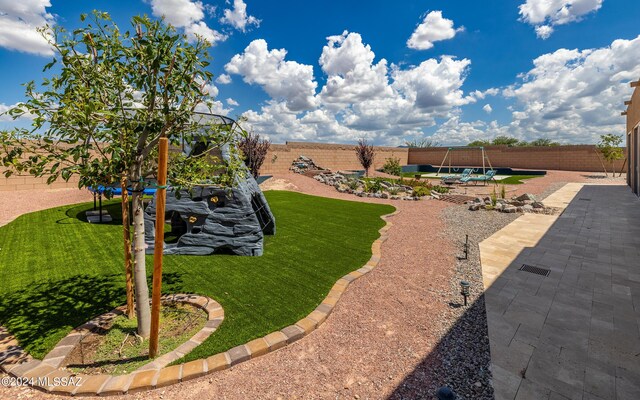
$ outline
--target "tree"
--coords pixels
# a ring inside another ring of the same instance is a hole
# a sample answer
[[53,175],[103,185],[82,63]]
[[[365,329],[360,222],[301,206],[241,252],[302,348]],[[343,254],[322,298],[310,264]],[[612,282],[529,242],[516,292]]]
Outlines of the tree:
[[[620,146],[624,138],[620,135],[610,134],[604,134],[600,136],[600,140],[596,147],[605,160],[611,163],[612,170],[615,177],[615,161],[619,160],[624,158],[624,151]],[[603,168],[606,176],[608,176],[608,172],[603,162]]]
[[487,140],[476,140],[474,141],[469,143],[467,146],[472,147],[483,147],[490,146],[491,144],[491,142]]
[[[149,291],[147,285],[145,259],[143,192],[147,178],[154,176],[158,140],[165,136],[174,145],[205,140],[221,145],[232,140],[231,130],[194,118],[196,108],[211,109],[212,101],[205,90],[205,84],[211,80],[212,74],[204,69],[209,65],[208,43],[200,37],[192,44],[162,21],[152,21],[146,16],[132,18],[133,32],[122,32],[107,13],[95,11],[85,27],[69,32],[60,27],[42,29],[42,34],[49,38],[55,54],[53,61],[45,66],[45,72],[59,62],[59,74],[43,79],[41,92],[32,81],[26,85],[26,101],[8,112],[15,118],[28,114],[33,116],[32,130],[18,129],[1,135],[3,164],[9,168],[5,176],[17,171],[48,177],[49,184],[60,178],[68,180],[74,175],[79,176],[79,188],[113,184],[125,177],[132,194],[135,298],[139,335],[145,338],[149,336]],[[213,157],[186,157],[181,153],[172,156],[169,180],[176,191],[207,179],[222,167]],[[232,165],[219,176],[216,182],[228,185],[234,170]],[[83,23],[87,16],[81,15]]]
[[366,139],[359,139],[358,144],[355,149],[358,159],[361,164],[365,170],[365,176],[369,176],[369,170],[374,161],[375,155],[375,150],[373,145],[369,145]]
[[270,140],[266,139],[261,139],[259,134],[255,134],[250,131],[247,135],[240,139],[238,144],[239,148],[242,152],[244,163],[249,169],[254,178],[258,178],[260,169],[266,157],[269,148],[271,144]]
[[417,139],[410,141],[405,141],[405,143],[406,147],[413,148],[423,148],[438,147],[439,143],[438,142],[431,139],[425,138],[421,138],[423,139]]
[[558,146],[561,144],[557,142],[553,142],[551,139],[545,138],[539,138],[529,142],[524,142],[523,141],[524,145],[531,146],[542,146],[540,147],[549,146]]
[[517,146],[519,142],[519,140],[515,138],[507,136],[496,136],[492,141],[492,145],[505,145],[510,147]]

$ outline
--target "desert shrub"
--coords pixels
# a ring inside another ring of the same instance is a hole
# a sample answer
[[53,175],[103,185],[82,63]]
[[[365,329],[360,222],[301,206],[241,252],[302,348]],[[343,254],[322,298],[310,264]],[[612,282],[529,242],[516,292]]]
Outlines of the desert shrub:
[[375,150],[373,145],[369,145],[366,139],[360,139],[355,149],[358,159],[361,164],[365,170],[365,175],[368,176],[369,170],[374,161],[375,155]]
[[394,186],[388,189],[387,190],[388,194],[394,196],[399,194],[400,190],[400,188]]
[[411,180],[402,182],[404,185],[414,187],[425,187],[430,188],[432,187],[431,183],[427,180],[422,180],[411,179]]
[[365,192],[370,193],[376,193],[381,192],[383,188],[382,185],[382,180],[378,178],[376,179],[370,179],[365,181],[364,190]]
[[270,140],[264,139],[260,139],[260,135],[250,132],[239,140],[238,146],[242,152],[244,162],[252,174],[256,179],[259,175],[259,171],[264,161],[271,143]]
[[382,168],[383,172],[391,175],[400,176],[402,172],[402,168],[400,164],[400,159],[398,158],[387,158]]
[[416,186],[413,191],[412,194],[412,196],[417,197],[421,197],[426,196],[431,194],[431,190],[428,188],[424,186]]
[[501,185],[500,194],[500,198],[505,199],[506,199],[506,185],[502,184],[504,185]]
[[358,189],[359,185],[359,183],[358,179],[350,179],[349,181],[348,179],[347,185],[350,189],[354,190]]
[[450,188],[438,185],[437,185],[430,187],[430,190],[437,193],[444,194],[449,192]]

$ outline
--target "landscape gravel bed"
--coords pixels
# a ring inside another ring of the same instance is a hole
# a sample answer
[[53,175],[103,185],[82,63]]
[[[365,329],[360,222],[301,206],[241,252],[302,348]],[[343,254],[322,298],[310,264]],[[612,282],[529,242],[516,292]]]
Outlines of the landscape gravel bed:
[[[447,386],[457,394],[459,400],[489,400],[494,398],[493,388],[491,383],[490,354],[486,314],[483,293],[482,273],[478,243],[491,235],[517,218],[520,214],[488,213],[476,213],[469,211],[465,205],[455,205],[442,210],[445,226],[440,236],[452,242],[455,259],[455,272],[451,276],[447,285],[441,287],[439,294],[442,299],[451,299],[448,304],[434,320],[431,334],[438,338],[438,343],[430,355],[433,362],[429,364],[423,363],[424,374],[421,378],[405,382],[405,386],[397,399],[410,398],[417,393],[426,396],[418,398],[430,398],[440,387]],[[467,308],[463,304],[460,283],[463,279],[471,284]],[[467,258],[463,260],[465,235],[469,235],[469,246]]]
[[[478,243],[516,218],[518,214],[468,212],[466,207],[440,201],[393,202],[400,212],[389,220],[394,224],[388,232],[389,238],[382,246],[382,257],[378,267],[348,288],[329,319],[320,328],[304,339],[277,351],[217,373],[162,389],[116,398],[179,400],[211,398],[240,399],[312,398],[316,399],[435,399],[435,389],[446,385],[452,387],[462,399],[492,399],[489,351]],[[273,177],[272,189],[298,190],[305,193],[347,200],[390,204],[389,200],[370,198],[355,198],[302,175],[290,173]],[[520,193],[534,193],[542,198],[568,181],[584,181],[583,173],[550,171],[546,177],[534,179],[518,187]],[[0,387],[0,398],[31,399],[50,399],[48,395],[23,387]],[[464,308],[459,283],[463,279],[471,283],[470,307]],[[461,254],[465,234],[469,234],[469,260],[455,260]]]

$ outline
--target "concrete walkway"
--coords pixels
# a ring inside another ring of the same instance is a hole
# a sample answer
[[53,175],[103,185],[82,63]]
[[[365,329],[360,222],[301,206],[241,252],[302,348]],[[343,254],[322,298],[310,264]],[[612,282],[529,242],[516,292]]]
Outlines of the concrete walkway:
[[[526,214],[480,244],[496,399],[585,399],[640,399],[640,201],[624,186],[584,186],[580,184],[568,184],[545,200],[545,204],[567,209],[559,216]],[[549,270],[548,277],[519,270],[524,264]]]

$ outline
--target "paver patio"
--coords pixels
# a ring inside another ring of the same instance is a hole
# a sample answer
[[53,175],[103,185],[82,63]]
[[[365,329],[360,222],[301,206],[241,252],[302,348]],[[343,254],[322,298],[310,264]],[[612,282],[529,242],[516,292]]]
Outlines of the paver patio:
[[[640,399],[640,201],[625,186],[568,184],[545,200],[545,204],[565,209],[559,216],[525,214],[480,244],[496,399]],[[547,277],[518,270],[524,264],[551,270]]]

